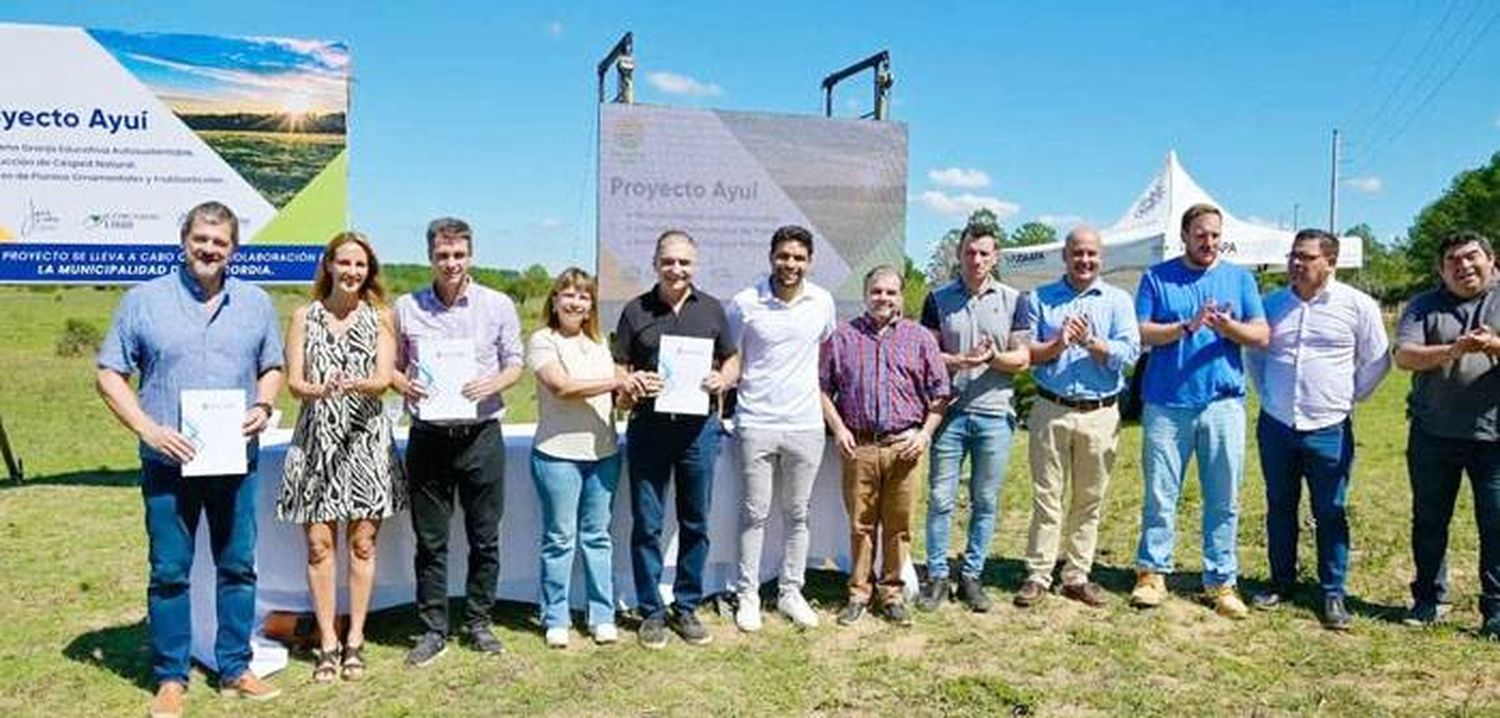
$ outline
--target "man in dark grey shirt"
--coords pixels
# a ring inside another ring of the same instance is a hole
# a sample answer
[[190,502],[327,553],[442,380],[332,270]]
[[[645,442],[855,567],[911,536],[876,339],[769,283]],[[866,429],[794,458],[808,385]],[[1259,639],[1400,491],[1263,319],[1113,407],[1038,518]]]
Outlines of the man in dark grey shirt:
[[1406,622],[1417,625],[1434,624],[1444,592],[1440,575],[1448,541],[1448,529],[1463,473],[1467,472],[1472,486],[1480,543],[1481,609],[1483,620],[1480,635],[1500,640],[1500,291],[1496,288],[1494,248],[1489,239],[1473,231],[1459,231],[1444,238],[1439,247],[1439,270],[1442,286],[1416,296],[1409,303],[1398,324],[1395,364],[1414,373],[1408,401],[1409,429],[1407,460],[1413,499],[1412,541],[1416,575],[1411,587],[1414,601]]

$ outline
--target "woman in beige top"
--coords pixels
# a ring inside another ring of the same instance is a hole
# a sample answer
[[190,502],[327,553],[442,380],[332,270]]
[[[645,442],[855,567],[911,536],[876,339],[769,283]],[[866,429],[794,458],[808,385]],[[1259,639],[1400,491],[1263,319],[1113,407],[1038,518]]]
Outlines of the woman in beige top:
[[616,368],[609,351],[600,340],[595,279],[581,269],[565,269],[555,281],[542,309],[545,326],[531,335],[527,350],[528,367],[537,374],[539,418],[531,460],[532,475],[538,494],[544,529],[541,544],[541,610],[547,645],[560,648],[568,646],[570,580],[573,570],[575,544],[581,549],[587,586],[589,632],[598,644],[617,641],[613,602],[611,521],[612,503],[621,468],[612,413],[614,392],[626,388],[632,378]]

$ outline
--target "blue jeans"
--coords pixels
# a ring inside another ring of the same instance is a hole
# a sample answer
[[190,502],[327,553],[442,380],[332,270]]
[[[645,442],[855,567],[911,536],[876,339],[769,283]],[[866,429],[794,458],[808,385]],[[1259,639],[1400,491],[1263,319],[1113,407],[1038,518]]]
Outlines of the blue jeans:
[[1416,575],[1411,587],[1413,598],[1419,602],[1439,602],[1447,593],[1446,562],[1450,524],[1463,474],[1467,473],[1473,494],[1475,518],[1479,537],[1480,610],[1485,619],[1500,614],[1500,443],[1439,437],[1426,433],[1414,422],[1409,429],[1407,459],[1413,506],[1411,536]]
[[1306,478],[1315,522],[1320,587],[1326,597],[1344,597],[1350,542],[1347,515],[1347,495],[1354,450],[1352,422],[1348,419],[1338,424],[1311,431],[1299,431],[1262,412],[1257,421],[1258,446],[1266,487],[1267,512],[1266,521],[1271,580],[1282,590],[1295,584],[1302,480]]
[[1175,408],[1146,403],[1143,412],[1142,468],[1145,484],[1141,533],[1136,560],[1139,569],[1162,574],[1172,572],[1176,514],[1189,459],[1196,453],[1202,494],[1202,523],[1203,583],[1205,587],[1231,586],[1237,583],[1237,555],[1238,491],[1243,476],[1246,418],[1241,398],[1224,398],[1200,408]]
[[187,685],[192,638],[190,582],[199,516],[207,515],[211,548],[217,572],[216,609],[218,626],[214,649],[221,682],[233,681],[247,670],[251,657],[250,637],[254,616],[257,577],[254,554],[257,532],[255,517],[256,477],[254,465],[245,476],[202,477],[182,478],[179,466],[144,461],[142,467],[142,492],[144,500],[150,574],[147,596],[148,630],[151,652],[151,678],[154,685],[171,680]]
[[663,617],[666,611],[659,589],[663,566],[662,537],[667,487],[675,482],[675,503],[679,527],[677,563],[673,586],[674,601],[679,610],[693,612],[702,600],[704,573],[709,552],[708,518],[713,484],[713,473],[720,440],[720,424],[716,417],[672,418],[645,412],[631,419],[627,432],[627,452],[633,520],[631,539],[631,557],[640,615],[644,618]]
[[948,550],[951,517],[955,504],[962,464],[966,453],[970,459],[970,494],[971,514],[967,542],[960,570],[962,576],[976,579],[981,575],[996,526],[999,496],[1007,468],[1015,422],[1014,415],[990,415],[956,411],[947,415],[937,432],[930,449],[929,494],[926,531],[928,573],[930,580],[945,580],[949,573]]
[[531,470],[541,507],[543,532],[540,556],[542,624],[544,628],[569,626],[569,601],[575,542],[582,553],[588,600],[587,617],[589,626],[614,623],[612,560],[613,547],[610,532],[613,499],[620,471],[620,458],[617,454],[595,461],[578,461],[557,458],[533,449],[531,456]]

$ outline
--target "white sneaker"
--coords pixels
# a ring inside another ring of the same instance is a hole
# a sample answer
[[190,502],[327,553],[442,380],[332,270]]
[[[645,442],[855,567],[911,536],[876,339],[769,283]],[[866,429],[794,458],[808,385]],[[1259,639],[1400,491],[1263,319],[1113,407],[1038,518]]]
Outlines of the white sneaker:
[[735,614],[735,623],[740,632],[753,633],[760,631],[763,626],[760,609],[759,595],[741,595],[739,597],[739,604]]
[[800,591],[786,591],[781,594],[777,603],[778,610],[800,628],[815,628],[819,623],[818,615],[808,604]]
[[545,633],[545,639],[546,645],[550,648],[567,648],[570,640],[570,633],[568,627],[553,627],[547,629]]
[[618,642],[618,631],[616,625],[612,623],[605,623],[603,624],[597,624],[591,627],[591,632],[593,639],[596,644],[612,644]]

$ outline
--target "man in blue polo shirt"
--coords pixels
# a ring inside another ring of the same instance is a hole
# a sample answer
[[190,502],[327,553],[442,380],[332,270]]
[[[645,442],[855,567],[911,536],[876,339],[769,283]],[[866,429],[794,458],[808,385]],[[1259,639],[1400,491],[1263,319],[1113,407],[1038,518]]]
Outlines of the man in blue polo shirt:
[[1168,598],[1163,575],[1173,570],[1176,510],[1190,457],[1196,453],[1202,490],[1203,598],[1223,617],[1244,618],[1249,611],[1236,591],[1238,492],[1243,473],[1246,420],[1244,404],[1245,384],[1241,347],[1265,348],[1270,336],[1258,287],[1250,271],[1221,260],[1222,212],[1212,205],[1196,204],[1184,213],[1181,227],[1184,255],[1156,264],[1142,277],[1135,300],[1142,341],[1153,349],[1143,382],[1143,469],[1145,488],[1137,561],[1138,577],[1130,602],[1139,609],[1158,606]]
[[[229,208],[215,201],[192,208],[182,223],[181,236],[185,262],[175,272],[144,283],[125,293],[97,358],[97,388],[113,414],[139,437],[145,517],[149,543],[148,629],[155,694],[149,709],[151,716],[180,716],[188,680],[191,639],[191,601],[189,586],[198,518],[206,513],[217,574],[216,608],[218,624],[215,652],[221,694],[268,701],[281,691],[260,681],[249,669],[256,586],[255,557],[256,436],[266,427],[282,381],[283,351],[276,311],[265,291],[227,275],[226,267],[238,243],[238,220]],[[200,389],[243,390],[249,407],[240,428],[247,439],[248,474],[184,477],[181,468],[197,453],[193,441],[179,432],[181,392]],[[139,374],[139,393],[128,383],[131,374]]]

